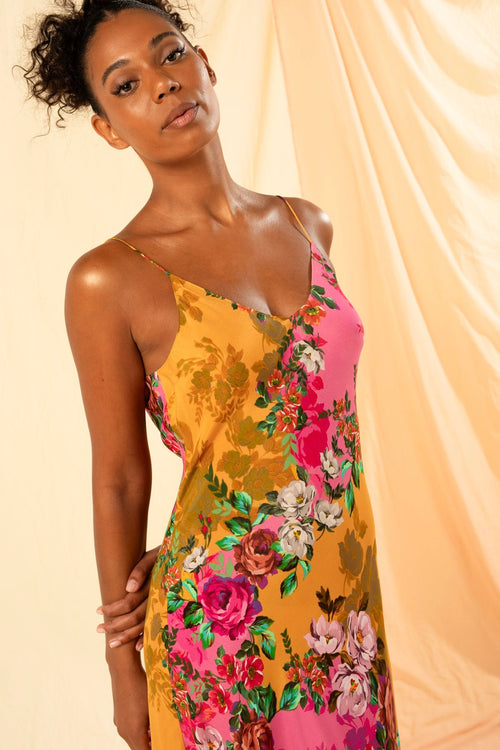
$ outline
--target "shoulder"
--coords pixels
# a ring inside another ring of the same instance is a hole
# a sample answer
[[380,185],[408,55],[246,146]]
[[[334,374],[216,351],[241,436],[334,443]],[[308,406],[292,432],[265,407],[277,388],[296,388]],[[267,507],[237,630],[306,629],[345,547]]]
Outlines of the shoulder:
[[105,242],[83,253],[72,265],[67,276],[65,295],[65,313],[66,321],[69,331],[75,326],[79,328],[87,322],[88,324],[106,320],[114,319],[117,324],[120,319],[123,326],[125,322],[121,301],[126,283],[126,259],[118,253],[114,243]]
[[334,233],[333,225],[329,216],[322,208],[312,202],[300,197],[287,197],[287,199],[314,242],[327,255],[329,255]]
[[74,262],[69,271],[66,284],[66,304],[78,303],[84,300],[97,304],[102,303],[110,307],[112,302],[117,301],[122,295],[130,278],[130,261],[129,254],[123,252],[116,242],[105,242],[85,252]]

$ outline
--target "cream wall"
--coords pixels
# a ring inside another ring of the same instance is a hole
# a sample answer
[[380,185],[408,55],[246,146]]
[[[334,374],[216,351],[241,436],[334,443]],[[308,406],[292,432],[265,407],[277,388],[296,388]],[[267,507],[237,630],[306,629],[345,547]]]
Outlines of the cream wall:
[[[499,560],[498,461],[498,259],[500,228],[500,6],[486,0],[199,0],[195,42],[204,47],[218,76],[222,142],[232,177],[257,191],[303,196],[323,206],[336,226],[332,255],[341,285],[365,323],[365,342],[358,379],[358,402],[365,472],[376,516],[380,568],[403,750],[474,750],[500,746]],[[1,282],[3,528],[2,745],[21,750],[108,750],[125,747],[113,728],[111,697],[101,635],[95,633],[99,596],[92,537],[89,443],[76,375],[64,330],[63,301],[66,274],[77,256],[119,230],[148,197],[150,180],[133,153],[112,151],[91,132],[87,116],[74,116],[66,128],[35,139],[44,129],[43,113],[24,103],[21,77],[8,71],[19,57],[21,24],[31,12],[48,8],[38,0],[21,0],[0,6],[0,52],[4,91],[1,202],[4,233]],[[180,467],[150,427],[154,474],[148,541],[152,547],[161,541],[180,476]]]

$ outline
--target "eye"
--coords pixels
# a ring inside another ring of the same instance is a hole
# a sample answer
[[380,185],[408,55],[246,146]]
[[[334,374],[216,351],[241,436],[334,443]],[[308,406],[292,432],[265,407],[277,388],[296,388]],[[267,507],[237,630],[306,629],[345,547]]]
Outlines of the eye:
[[120,96],[125,95],[131,93],[132,89],[132,86],[135,82],[131,80],[125,82],[121,84],[118,84],[112,92],[113,95]]
[[168,54],[163,61],[164,62],[168,61],[169,62],[173,62],[177,59],[179,58],[173,56],[178,54],[180,58],[185,51],[185,46],[180,46],[178,47],[177,47]]

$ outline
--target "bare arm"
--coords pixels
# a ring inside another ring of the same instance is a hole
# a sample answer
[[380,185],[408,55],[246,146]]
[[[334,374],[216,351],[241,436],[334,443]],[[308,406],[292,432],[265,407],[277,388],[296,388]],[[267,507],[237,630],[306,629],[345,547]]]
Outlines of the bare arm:
[[[92,483],[95,551],[102,602],[107,604],[123,596],[130,571],[144,553],[151,482],[151,467],[146,435],[144,407],[144,372],[141,358],[130,332],[130,325],[121,303],[120,276],[98,249],[83,256],[71,269],[67,282],[65,310],[67,330],[78,374],[92,445]],[[133,731],[138,732],[137,723],[147,722],[147,696],[140,656],[132,641],[117,649],[110,648],[106,635],[106,658],[112,678],[115,703],[115,723],[121,736],[130,731],[130,723],[123,708],[128,699],[136,714],[132,721]],[[141,747],[143,743],[135,737],[133,747]],[[127,683],[127,697],[122,693]]]

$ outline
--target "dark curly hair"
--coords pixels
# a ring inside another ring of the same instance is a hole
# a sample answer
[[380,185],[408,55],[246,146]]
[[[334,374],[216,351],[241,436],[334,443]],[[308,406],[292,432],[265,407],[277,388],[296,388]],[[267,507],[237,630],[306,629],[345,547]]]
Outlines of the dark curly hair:
[[[179,30],[189,46],[194,47],[184,33],[189,27],[194,28],[193,24],[185,22],[172,3],[161,0],[84,0],[80,10],[72,0],[54,0],[63,12],[50,14],[37,18],[33,28],[25,27],[25,32],[31,39],[29,54],[31,60],[27,67],[20,66],[24,73],[29,92],[28,96],[46,104],[49,123],[52,108],[57,107],[57,127],[64,127],[64,116],[89,105],[96,114],[104,114],[88,83],[85,71],[85,54],[89,43],[100,24],[125,9],[143,9],[166,16],[169,22]],[[191,10],[189,4],[181,10]]]

